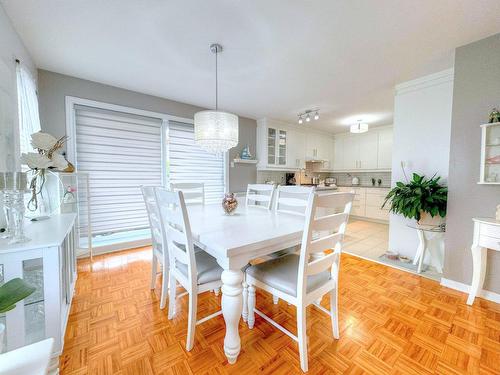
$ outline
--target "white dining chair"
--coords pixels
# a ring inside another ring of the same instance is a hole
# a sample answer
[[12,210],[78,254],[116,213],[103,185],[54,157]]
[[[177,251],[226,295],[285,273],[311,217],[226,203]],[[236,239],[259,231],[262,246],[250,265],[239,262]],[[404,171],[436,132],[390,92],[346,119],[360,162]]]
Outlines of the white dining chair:
[[171,183],[170,186],[171,190],[175,192],[178,191],[182,191],[184,195],[185,202],[187,205],[196,204],[205,204],[205,183]]
[[304,216],[306,213],[306,209],[310,193],[314,191],[314,187],[310,186],[278,186],[276,191],[275,208],[275,212],[281,212],[299,215]]
[[168,251],[166,238],[161,223],[161,217],[154,191],[155,187],[149,186],[141,186],[141,188],[148,216],[150,227],[153,253],[152,260],[151,283],[151,288],[153,291],[156,287],[156,279],[158,272],[158,262],[161,266],[162,281],[161,288],[160,307],[161,309],[165,308],[168,292],[169,266]]
[[246,199],[246,206],[253,206],[263,208],[270,210],[272,206],[275,187],[273,184],[248,184],[247,188]]
[[186,344],[186,351],[193,349],[196,325],[204,322],[221,314],[221,310],[197,321],[197,295],[221,287],[221,275],[223,270],[214,258],[204,251],[195,251],[192,237],[190,224],[183,192],[179,191],[175,192],[160,188],[156,188],[155,193],[161,213],[161,220],[168,242],[170,266],[170,285],[168,319],[172,319],[175,314],[176,287],[176,281],[186,290],[189,296],[188,328]]
[[5,375],[47,375],[53,348],[54,340],[53,338],[49,338],[2,354],[0,354],[0,374]]
[[[276,190],[275,207],[274,205],[275,212],[278,212],[296,215],[305,216],[309,197],[314,190],[314,187],[310,186],[279,186]],[[277,258],[292,253],[299,252],[300,246],[296,246],[288,248],[269,254],[268,258]],[[273,303],[278,305],[279,301],[278,296],[273,295]]]
[[[308,372],[306,321],[306,307],[312,304],[330,316],[334,338],[339,339],[338,310],[338,280],[342,243],[354,195],[350,193],[333,193],[322,195],[313,192],[309,197],[306,212],[306,221],[302,239],[300,254],[290,254],[249,267],[246,271],[246,281],[248,285],[248,325],[251,330],[254,326],[255,320],[255,313],[298,342],[301,368],[304,372]],[[292,333],[255,308],[255,287],[260,288],[297,307],[297,337]],[[343,212],[318,216],[318,208],[341,208]],[[330,292],[330,312],[319,304],[317,300]],[[329,249],[334,250],[326,255],[324,251]]]

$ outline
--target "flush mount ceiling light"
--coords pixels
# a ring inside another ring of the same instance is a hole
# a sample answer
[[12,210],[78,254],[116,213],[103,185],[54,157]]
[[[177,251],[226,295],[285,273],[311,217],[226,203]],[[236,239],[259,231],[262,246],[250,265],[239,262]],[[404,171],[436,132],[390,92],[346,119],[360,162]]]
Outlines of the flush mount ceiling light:
[[366,123],[362,123],[362,120],[358,120],[358,122],[357,123],[350,126],[350,132],[353,133],[363,133],[368,131],[369,125]]
[[319,109],[315,110],[307,110],[302,113],[299,113],[298,116],[298,123],[301,124],[302,124],[304,120],[304,118],[306,122],[310,122],[312,117],[315,120],[319,120],[320,116],[319,115]]
[[225,152],[238,144],[238,116],[227,112],[219,111],[218,106],[218,55],[223,49],[221,45],[213,43],[210,47],[211,52],[215,54],[215,110],[208,110],[197,112],[194,116],[194,132],[195,142],[202,148],[211,153],[220,153]]

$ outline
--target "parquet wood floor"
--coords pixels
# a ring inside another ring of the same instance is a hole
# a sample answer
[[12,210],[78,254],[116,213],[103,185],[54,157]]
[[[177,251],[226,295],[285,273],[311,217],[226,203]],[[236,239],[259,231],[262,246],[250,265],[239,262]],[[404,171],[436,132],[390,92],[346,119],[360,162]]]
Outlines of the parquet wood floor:
[[[332,338],[329,317],[312,306],[308,312],[309,356],[309,374],[451,374],[500,374],[500,305],[477,298],[473,307],[465,305],[466,295],[441,286],[436,282],[351,256],[343,254],[340,279],[340,319],[341,338],[337,341]],[[149,290],[151,252],[144,248],[95,257],[92,273],[88,259],[78,262],[79,277],[66,333],[64,352],[60,358],[60,367],[62,375],[101,374],[136,375],[151,374],[299,374],[300,370],[296,343],[257,316],[253,331],[241,322],[242,351],[235,365],[228,365],[223,352],[224,323],[221,315],[197,327],[195,347],[191,352],[184,351],[187,323],[187,295],[177,301],[177,318],[168,322],[167,311],[159,310],[159,294]],[[273,305],[270,295],[259,293],[257,303],[259,308],[295,333],[295,309],[281,301],[279,307]],[[199,297],[199,318],[220,310],[220,298],[210,292]],[[326,296],[322,304],[329,306]]]

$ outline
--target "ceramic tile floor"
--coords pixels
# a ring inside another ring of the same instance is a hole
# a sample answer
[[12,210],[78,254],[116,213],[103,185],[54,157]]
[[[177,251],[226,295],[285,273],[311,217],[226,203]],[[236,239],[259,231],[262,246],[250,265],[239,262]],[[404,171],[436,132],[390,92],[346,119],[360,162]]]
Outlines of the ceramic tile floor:
[[[385,224],[355,219],[351,219],[348,224],[344,241],[343,251],[350,254],[366,259],[386,264],[394,267],[393,263],[386,262],[379,257],[388,250],[388,245],[389,225]],[[436,272],[433,268],[429,268],[420,275],[436,280],[440,280],[441,275]],[[407,270],[406,266],[396,268]]]

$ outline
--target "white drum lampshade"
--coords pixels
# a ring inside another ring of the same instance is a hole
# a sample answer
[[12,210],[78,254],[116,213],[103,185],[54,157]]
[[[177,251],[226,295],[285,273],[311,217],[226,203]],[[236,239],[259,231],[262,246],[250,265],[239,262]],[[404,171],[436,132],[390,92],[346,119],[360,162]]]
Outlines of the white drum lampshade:
[[214,110],[206,110],[198,112],[194,115],[194,132],[195,142],[208,152],[215,153],[221,153],[227,151],[238,144],[238,138],[239,134],[238,127],[238,116],[230,113]]

